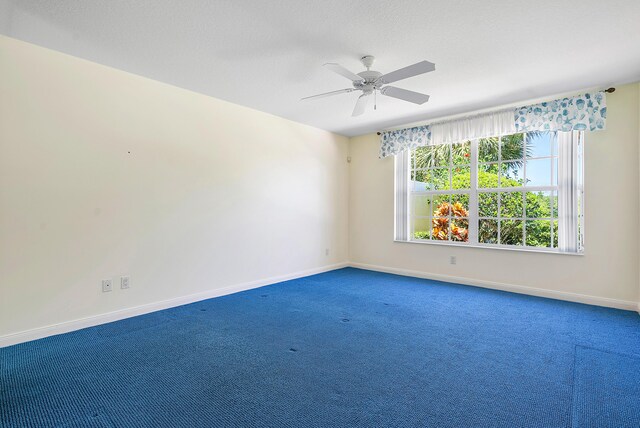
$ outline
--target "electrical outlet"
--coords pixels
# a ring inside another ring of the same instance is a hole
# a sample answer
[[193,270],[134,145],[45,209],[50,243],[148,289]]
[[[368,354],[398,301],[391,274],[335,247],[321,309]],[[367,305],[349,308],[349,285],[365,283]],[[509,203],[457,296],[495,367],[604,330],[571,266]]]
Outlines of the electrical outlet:
[[331,251],[327,248],[325,251],[325,255],[328,256],[329,256],[330,252]]
[[457,261],[456,256],[450,256],[450,264],[452,265],[456,265],[457,263]]
[[102,291],[105,292],[111,292],[113,288],[112,287],[112,280],[110,279],[105,279],[103,280],[102,281]]
[[129,289],[130,287],[130,278],[127,276],[123,276],[120,280],[121,289]]

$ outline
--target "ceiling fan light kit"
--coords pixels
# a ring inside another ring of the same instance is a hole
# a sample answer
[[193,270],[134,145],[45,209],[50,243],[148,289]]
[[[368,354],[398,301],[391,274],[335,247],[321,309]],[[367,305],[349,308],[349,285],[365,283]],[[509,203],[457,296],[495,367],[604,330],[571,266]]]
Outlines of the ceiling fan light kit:
[[399,99],[420,105],[430,100],[428,95],[392,86],[383,86],[394,82],[418,75],[430,72],[435,70],[435,64],[425,60],[386,74],[371,69],[375,60],[374,56],[368,55],[361,58],[361,62],[366,68],[366,70],[356,74],[336,63],[330,63],[324,64],[324,67],[352,81],[353,88],[348,88],[329,92],[308,97],[302,98],[302,100],[308,100],[322,98],[334,95],[356,91],[362,92],[356,103],[352,116],[358,116],[364,113],[370,97],[378,92],[382,95]]

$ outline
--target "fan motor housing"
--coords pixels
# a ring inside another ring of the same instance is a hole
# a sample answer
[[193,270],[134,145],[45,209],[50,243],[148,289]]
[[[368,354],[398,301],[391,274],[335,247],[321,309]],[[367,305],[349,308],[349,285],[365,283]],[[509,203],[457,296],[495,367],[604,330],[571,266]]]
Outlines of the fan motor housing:
[[379,85],[374,84],[382,75],[380,72],[367,70],[356,74],[364,79],[362,81],[357,81],[353,83],[354,88],[367,92],[371,92],[375,89],[379,89]]
[[381,73],[377,71],[372,71],[368,70],[358,73],[357,74],[357,75],[363,78],[366,84],[367,83],[373,82],[383,75]]

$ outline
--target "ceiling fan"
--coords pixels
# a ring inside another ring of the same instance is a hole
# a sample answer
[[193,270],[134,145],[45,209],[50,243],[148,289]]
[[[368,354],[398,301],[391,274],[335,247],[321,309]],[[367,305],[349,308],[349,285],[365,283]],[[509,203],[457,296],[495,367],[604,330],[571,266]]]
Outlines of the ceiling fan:
[[375,60],[374,56],[367,55],[361,58],[361,62],[365,66],[367,70],[356,74],[336,63],[325,63],[324,67],[352,81],[353,87],[329,92],[303,98],[301,100],[310,100],[345,93],[356,91],[363,91],[356,103],[352,116],[358,116],[363,114],[372,94],[374,97],[374,110],[377,106],[375,100],[377,92],[383,95],[399,99],[421,105],[429,100],[429,95],[403,89],[393,86],[383,86],[397,81],[418,75],[430,72],[435,70],[435,64],[425,60],[383,75],[379,71],[370,70]]

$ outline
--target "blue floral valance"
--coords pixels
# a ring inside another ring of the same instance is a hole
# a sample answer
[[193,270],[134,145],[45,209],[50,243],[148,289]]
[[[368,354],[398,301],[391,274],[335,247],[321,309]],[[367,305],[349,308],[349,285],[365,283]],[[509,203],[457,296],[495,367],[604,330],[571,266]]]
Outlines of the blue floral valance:
[[545,102],[516,109],[515,116],[515,126],[518,131],[582,131],[586,130],[593,131],[605,129],[606,111],[606,97],[604,91],[595,93],[587,93],[582,95]]
[[[447,142],[446,135],[461,135],[460,129],[466,135],[464,139],[469,139],[486,137],[487,130],[496,133],[492,135],[507,135],[515,132],[538,131],[563,131],[586,130],[593,131],[605,129],[606,115],[606,94],[602,92],[584,94],[517,108],[513,110],[513,122],[508,111],[504,110],[499,113],[491,113],[480,116],[475,116],[472,120],[465,118],[432,125],[426,125],[391,131],[386,131],[381,134],[380,159],[409,149],[421,146],[440,144]],[[440,128],[446,128],[447,132],[442,133]]]
[[407,149],[412,149],[420,146],[429,145],[431,137],[431,132],[429,126],[426,125],[392,131],[387,131],[382,133],[381,138],[380,158],[396,154]]

